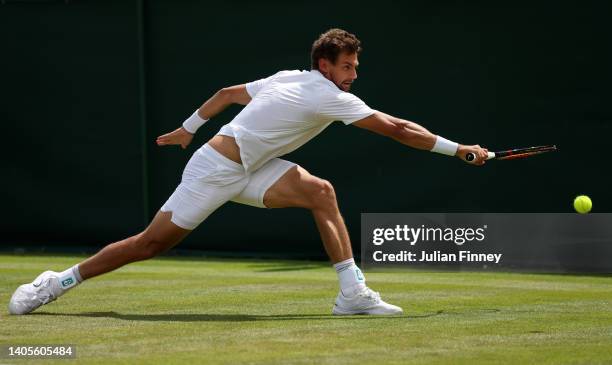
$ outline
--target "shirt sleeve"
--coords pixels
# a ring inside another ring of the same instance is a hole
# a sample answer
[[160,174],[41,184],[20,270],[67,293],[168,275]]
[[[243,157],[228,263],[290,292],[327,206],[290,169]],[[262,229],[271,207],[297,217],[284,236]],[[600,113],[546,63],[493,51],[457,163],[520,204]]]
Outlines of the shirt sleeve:
[[266,84],[274,75],[269,77],[250,82],[246,84],[246,88],[247,92],[251,98],[254,98],[255,96]]
[[375,110],[372,109],[356,96],[347,92],[343,92],[323,99],[319,108],[318,114],[325,119],[332,121],[340,120],[346,125],[347,125],[367,117],[375,113]]

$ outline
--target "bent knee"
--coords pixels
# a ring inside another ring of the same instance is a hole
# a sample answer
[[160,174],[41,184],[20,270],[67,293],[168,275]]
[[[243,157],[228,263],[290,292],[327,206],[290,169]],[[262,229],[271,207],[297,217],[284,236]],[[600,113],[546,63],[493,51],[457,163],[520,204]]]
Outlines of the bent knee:
[[322,209],[335,208],[337,204],[335,191],[333,185],[329,181],[322,179],[317,179],[310,188],[308,192],[308,198],[310,202],[313,209]]
[[134,237],[134,247],[136,254],[140,260],[144,260],[152,258],[166,251],[170,246],[168,243],[162,241],[149,236],[143,233],[142,233]]
[[329,207],[337,207],[335,191],[330,182],[312,175],[301,167],[298,166],[291,169],[264,194],[263,201],[265,206],[271,208],[296,207],[311,209],[319,209]]

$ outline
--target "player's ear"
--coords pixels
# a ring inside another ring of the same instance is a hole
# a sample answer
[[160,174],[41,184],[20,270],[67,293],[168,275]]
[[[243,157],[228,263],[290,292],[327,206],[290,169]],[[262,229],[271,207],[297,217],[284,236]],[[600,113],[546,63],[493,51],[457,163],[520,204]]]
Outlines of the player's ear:
[[329,70],[330,61],[325,58],[319,58],[318,63],[319,67],[319,71],[324,74],[328,72]]

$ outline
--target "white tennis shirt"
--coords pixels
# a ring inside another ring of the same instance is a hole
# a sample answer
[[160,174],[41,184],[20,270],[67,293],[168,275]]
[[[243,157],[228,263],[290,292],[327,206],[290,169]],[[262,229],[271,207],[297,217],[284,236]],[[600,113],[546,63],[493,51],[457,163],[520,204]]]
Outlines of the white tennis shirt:
[[316,136],[335,120],[349,124],[372,115],[375,111],[353,94],[340,90],[334,83],[327,79],[318,70],[306,71],[281,71],[267,78],[248,83],[245,88],[252,99],[232,121],[222,127],[218,134],[234,137],[239,147],[243,166],[247,172],[254,171],[271,159],[292,152]]

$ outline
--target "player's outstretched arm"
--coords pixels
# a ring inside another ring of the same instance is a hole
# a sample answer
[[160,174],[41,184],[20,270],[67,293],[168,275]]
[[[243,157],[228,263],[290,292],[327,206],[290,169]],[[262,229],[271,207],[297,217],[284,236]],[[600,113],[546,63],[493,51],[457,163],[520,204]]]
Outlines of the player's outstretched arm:
[[[487,150],[482,148],[478,145],[466,146],[468,145],[455,144],[429,132],[426,128],[416,123],[391,116],[378,111],[370,116],[353,123],[354,125],[391,138],[399,142],[414,148],[447,154],[456,156],[468,163],[480,165],[484,164],[487,157]],[[475,153],[476,158],[474,161],[468,162],[465,158],[469,152]]]
[[160,146],[171,145],[179,145],[184,149],[190,144],[197,129],[207,121],[218,114],[232,104],[238,104],[245,105],[249,103],[251,98],[246,89],[246,85],[242,84],[221,89],[210,98],[185,121],[182,126],[173,131],[157,137],[156,143]]

